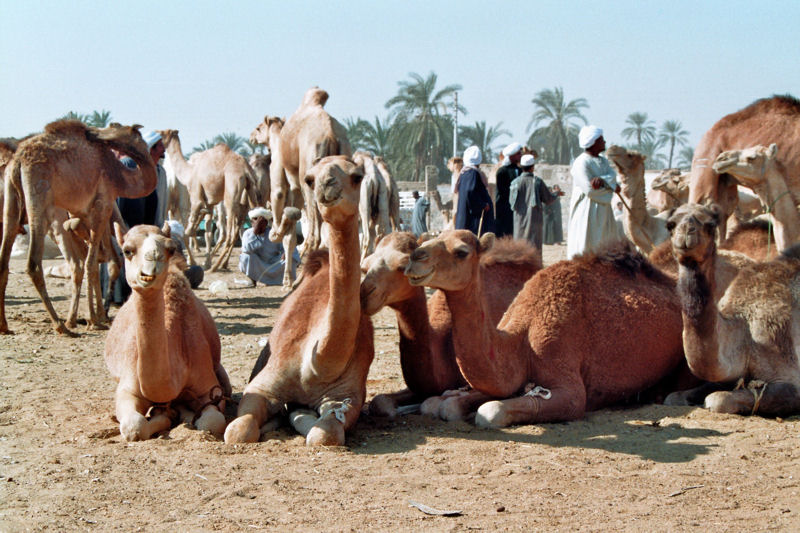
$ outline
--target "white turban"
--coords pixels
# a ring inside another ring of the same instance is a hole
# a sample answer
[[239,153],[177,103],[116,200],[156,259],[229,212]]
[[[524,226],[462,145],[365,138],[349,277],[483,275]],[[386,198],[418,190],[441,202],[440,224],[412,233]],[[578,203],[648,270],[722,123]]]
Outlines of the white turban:
[[531,154],[526,154],[521,157],[520,162],[520,167],[524,167],[522,168],[533,166],[535,163],[535,159],[533,155]]
[[262,217],[269,221],[272,217],[272,213],[264,207],[256,207],[248,212],[248,215],[251,220],[255,219],[257,217]]
[[505,147],[502,151],[502,153],[505,157],[509,157],[518,153],[522,149],[522,145],[518,142],[513,142]]
[[464,151],[463,157],[465,165],[475,166],[479,165],[482,160],[482,156],[480,150],[477,146],[473,145],[468,148]]
[[148,149],[152,148],[158,141],[162,139],[162,136],[156,131],[150,130],[152,131],[145,132],[142,136],[144,140],[147,145]]
[[579,135],[579,146],[584,149],[591,147],[599,137],[603,136],[603,130],[593,125],[588,125],[581,128]]
[[184,227],[179,221],[175,220],[167,220],[167,224],[169,225],[170,231],[170,236],[173,238],[182,239],[184,234]]

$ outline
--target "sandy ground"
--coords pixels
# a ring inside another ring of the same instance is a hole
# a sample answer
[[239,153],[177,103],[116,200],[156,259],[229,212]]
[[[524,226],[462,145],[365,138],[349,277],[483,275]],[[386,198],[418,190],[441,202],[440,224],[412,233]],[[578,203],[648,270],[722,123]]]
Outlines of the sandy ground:
[[[344,448],[311,449],[289,429],[277,429],[257,444],[229,446],[184,425],[148,442],[125,443],[112,420],[114,383],[103,364],[105,332],[87,332],[75,340],[53,335],[45,312],[19,260],[12,261],[7,308],[14,336],[0,336],[0,531],[80,530],[161,531],[420,531],[508,530],[513,531],[797,531],[800,527],[800,416],[783,420],[717,415],[698,409],[655,406],[597,411],[580,421],[481,431],[468,422],[448,423],[411,415],[392,421],[362,416]],[[215,318],[222,341],[222,358],[236,392],[241,392],[259,350],[258,339],[268,336],[283,295],[279,288],[234,289],[235,272],[209,275],[198,292]],[[368,395],[401,389],[396,322],[386,309],[374,318],[376,355],[368,380]],[[67,282],[48,278],[48,287],[62,316],[67,310]],[[427,515],[408,502],[459,512],[454,516]],[[232,287],[226,294],[210,294],[208,284],[222,278]],[[564,246],[545,247],[547,264],[563,256]]]

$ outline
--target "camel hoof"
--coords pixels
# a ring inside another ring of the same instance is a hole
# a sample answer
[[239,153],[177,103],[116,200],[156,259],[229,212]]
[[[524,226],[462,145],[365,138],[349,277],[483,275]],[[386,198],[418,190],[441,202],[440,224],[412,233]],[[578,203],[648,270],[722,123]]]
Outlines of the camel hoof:
[[369,414],[373,416],[383,417],[387,417],[391,419],[395,418],[397,415],[397,409],[395,403],[390,398],[385,395],[376,395],[369,404]]
[[223,414],[214,406],[208,406],[198,419],[195,425],[198,430],[211,432],[217,438],[222,437],[225,431],[226,422]]
[[423,401],[420,407],[420,413],[425,416],[433,417],[434,418],[438,418],[440,409],[443,399],[441,396],[432,396]]
[[99,331],[108,330],[109,326],[106,324],[100,323],[96,323],[98,324],[89,324],[87,329],[92,330]]
[[64,335],[71,338],[77,338],[81,335],[72,331],[68,328],[62,323],[55,328],[57,333]]
[[228,444],[258,442],[260,435],[259,426],[252,415],[248,414],[238,418],[231,422],[224,431],[224,441]]
[[478,427],[485,428],[500,428],[508,426],[509,422],[502,402],[498,401],[489,401],[480,406],[476,414],[475,422]]
[[458,421],[462,420],[466,417],[462,411],[462,407],[459,401],[459,397],[452,397],[444,400],[439,407],[439,416],[442,420],[449,421]]
[[325,428],[318,426],[313,427],[309,432],[306,438],[306,446],[344,446],[345,442],[345,434],[343,424],[337,423],[332,427]]

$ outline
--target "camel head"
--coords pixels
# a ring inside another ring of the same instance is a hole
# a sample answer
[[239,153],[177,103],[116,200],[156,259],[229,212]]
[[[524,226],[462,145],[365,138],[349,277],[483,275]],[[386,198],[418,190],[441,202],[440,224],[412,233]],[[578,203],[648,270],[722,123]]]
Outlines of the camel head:
[[174,141],[180,142],[178,135],[178,130],[166,129],[168,130],[159,130],[159,133],[162,137],[162,141],[165,148],[167,147]]
[[279,117],[265,116],[262,122],[251,132],[250,141],[253,144],[260,144],[269,146],[271,135],[279,135],[285,121]]
[[[149,154],[149,150],[139,131],[142,126],[135,124],[131,126],[125,126],[118,123],[112,123],[104,128],[87,127],[87,137],[91,140],[102,142],[110,147],[127,154],[130,155],[138,155],[142,157]],[[131,154],[131,150],[136,153]]]
[[670,232],[670,239],[673,255],[680,264],[694,263],[703,263],[709,259],[716,249],[716,229],[720,220],[720,208],[714,204],[707,206],[691,203],[682,205],[672,212],[667,222],[667,228]]
[[616,145],[610,145],[606,151],[606,156],[611,164],[615,167],[619,178],[622,184],[633,185],[634,182],[644,184],[644,162],[647,157],[635,151],[630,151],[623,147]]
[[774,163],[777,155],[778,147],[773,143],[768,147],[758,145],[740,150],[731,150],[720,153],[712,165],[713,170],[720,174],[726,173],[732,176],[744,186],[752,188],[763,184],[766,178],[766,171],[769,166]]
[[464,290],[477,279],[479,272],[480,255],[490,250],[496,238],[493,233],[484,234],[480,239],[469,230],[449,230],[443,232],[437,237],[422,243],[411,255],[409,263],[405,270],[405,274],[412,285],[433,287],[451,291]]
[[136,225],[123,235],[120,225],[114,222],[114,228],[117,240],[120,244],[125,260],[125,272],[127,282],[133,290],[139,292],[151,289],[160,289],[163,285],[170,260],[176,251],[176,245],[171,237],[169,227],[166,222],[162,230],[155,226],[145,225]]
[[319,106],[324,107],[329,97],[328,93],[316,86],[314,86],[306,91],[304,95],[302,103],[302,107],[311,106]]
[[679,169],[666,169],[653,180],[650,187],[654,190],[662,191],[677,199],[683,198],[683,202],[688,198],[689,184],[689,174],[682,175]]
[[380,238],[377,243],[374,252],[363,260],[361,264],[362,273],[365,275],[360,288],[361,309],[368,315],[373,315],[386,305],[390,305],[410,299],[418,289],[412,287],[404,273],[411,254],[418,246],[417,239],[409,232],[394,232]]
[[304,179],[305,184],[314,190],[314,196],[323,219],[331,225],[336,226],[341,224],[352,217],[357,217],[361,183],[364,177],[364,170],[363,166],[355,164],[349,157],[341,155],[325,157],[316,162],[308,171]]

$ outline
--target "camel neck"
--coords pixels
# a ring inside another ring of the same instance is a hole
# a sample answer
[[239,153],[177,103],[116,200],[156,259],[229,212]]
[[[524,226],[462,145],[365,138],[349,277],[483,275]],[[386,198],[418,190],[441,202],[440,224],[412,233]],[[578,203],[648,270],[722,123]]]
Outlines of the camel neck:
[[779,250],[785,249],[800,240],[800,216],[795,205],[793,196],[789,190],[783,173],[776,168],[775,163],[771,163],[765,172],[764,184],[755,191],[765,201],[774,226],[775,242]]
[[627,200],[630,208],[630,213],[626,212],[626,216],[632,217],[637,224],[641,224],[645,221],[647,214],[645,192],[644,171],[643,167],[634,170],[631,174],[625,174],[626,180],[619,180],[622,182],[620,191]]
[[169,157],[176,176],[184,185],[188,185],[188,181],[187,177],[191,169],[191,166],[185,158],[183,154],[180,139],[174,136],[166,147],[167,158]]
[[106,156],[109,160],[109,164],[105,166],[114,170],[110,175],[115,196],[126,198],[140,198],[148,195],[156,188],[158,179],[156,165],[148,154],[143,154],[135,150],[120,150],[120,152],[132,158],[136,164],[136,168],[130,168],[123,164],[110,152]]
[[145,398],[154,402],[165,402],[175,398],[176,387],[173,381],[173,371],[169,354],[169,338],[167,334],[165,323],[165,306],[163,290],[147,292],[146,296],[136,290],[131,294],[130,299],[136,311],[136,342],[138,350],[137,371],[140,389]]

